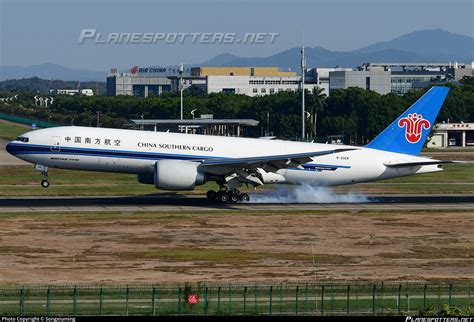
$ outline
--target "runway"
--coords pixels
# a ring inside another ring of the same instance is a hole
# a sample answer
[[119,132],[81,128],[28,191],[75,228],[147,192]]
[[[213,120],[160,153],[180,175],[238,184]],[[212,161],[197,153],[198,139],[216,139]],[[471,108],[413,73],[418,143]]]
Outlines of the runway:
[[259,211],[267,210],[276,211],[340,210],[354,211],[367,210],[468,210],[474,211],[474,195],[377,195],[369,196],[369,202],[361,203],[301,203],[295,204],[265,203],[255,203],[219,204],[209,203],[205,197],[190,195],[179,195],[162,194],[158,195],[105,197],[0,197],[0,212],[34,212],[38,211],[49,212],[118,212],[151,211],[163,212],[176,211]]

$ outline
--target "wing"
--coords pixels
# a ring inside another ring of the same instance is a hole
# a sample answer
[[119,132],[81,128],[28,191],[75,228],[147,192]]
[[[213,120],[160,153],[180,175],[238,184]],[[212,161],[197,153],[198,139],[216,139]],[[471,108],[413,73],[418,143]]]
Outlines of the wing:
[[199,167],[201,170],[207,173],[216,174],[220,175],[244,169],[250,170],[260,168],[270,167],[277,170],[284,168],[294,168],[308,162],[312,161],[312,157],[316,157],[335,153],[339,153],[354,150],[354,148],[347,148],[345,149],[337,149],[321,151],[317,151],[293,154],[261,156],[256,157],[236,158],[223,158],[207,159],[203,161]]

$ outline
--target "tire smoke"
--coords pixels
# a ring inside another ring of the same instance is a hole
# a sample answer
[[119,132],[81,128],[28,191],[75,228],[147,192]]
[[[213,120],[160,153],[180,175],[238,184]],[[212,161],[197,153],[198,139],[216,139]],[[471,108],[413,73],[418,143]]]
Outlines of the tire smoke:
[[273,191],[268,191],[261,193],[253,193],[250,199],[252,203],[365,203],[374,201],[359,193],[352,193],[352,192],[341,194],[337,194],[327,187],[317,186],[313,186],[306,184],[301,185],[293,188],[283,187]]

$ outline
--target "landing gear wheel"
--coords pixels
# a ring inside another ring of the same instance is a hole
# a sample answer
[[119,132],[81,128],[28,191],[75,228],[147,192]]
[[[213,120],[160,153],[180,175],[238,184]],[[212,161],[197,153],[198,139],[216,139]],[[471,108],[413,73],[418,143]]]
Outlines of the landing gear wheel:
[[239,195],[238,193],[230,192],[229,194],[229,198],[230,202],[235,203],[239,201]]
[[44,188],[48,188],[49,186],[50,185],[48,180],[42,180],[41,182],[41,186]]
[[239,197],[240,201],[248,202],[250,199],[249,195],[245,193],[241,193]]
[[219,202],[226,203],[229,201],[229,197],[227,193],[224,191],[219,191],[217,194],[217,199]]
[[213,191],[214,190],[209,190],[206,195],[208,200],[213,201],[215,201],[217,197],[217,192]]

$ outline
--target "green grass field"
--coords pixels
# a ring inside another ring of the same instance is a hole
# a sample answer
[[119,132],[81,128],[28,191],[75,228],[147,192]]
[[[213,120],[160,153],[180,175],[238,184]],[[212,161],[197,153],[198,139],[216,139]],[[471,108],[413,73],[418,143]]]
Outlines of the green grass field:
[[[46,189],[42,188],[39,184],[41,177],[40,173],[31,166],[0,166],[0,195],[7,196],[92,196],[103,195],[107,196],[120,195],[134,195],[164,193],[165,191],[156,190],[153,185],[146,185],[138,183],[135,175],[53,169],[49,170],[50,187]],[[436,173],[426,174],[368,183],[344,186],[334,188],[337,192],[352,191],[375,193],[398,193],[402,194],[415,193],[458,193],[463,194],[474,193],[474,164],[453,164],[445,166],[445,171]],[[210,189],[217,189],[217,184],[209,183],[201,186],[197,186],[195,192],[185,192],[201,194]],[[259,189],[272,189],[271,184]],[[165,192],[173,195],[174,192]]]
[[[49,169],[49,179],[51,186],[46,189],[42,188],[39,184],[42,178],[41,174],[31,166],[0,166],[0,195],[7,196],[94,196],[103,195],[107,196],[120,195],[134,195],[164,193],[164,191],[156,190],[153,185],[147,185],[138,183],[136,175],[81,171],[54,169]],[[209,182],[208,184],[196,187],[196,193],[202,193],[210,189],[216,189],[217,185]],[[174,194],[174,192],[168,192],[167,193]]]
[[19,135],[28,131],[28,130],[25,126],[15,125],[13,123],[9,123],[3,122],[0,121],[0,138],[6,140],[10,141],[14,139],[19,136]]

